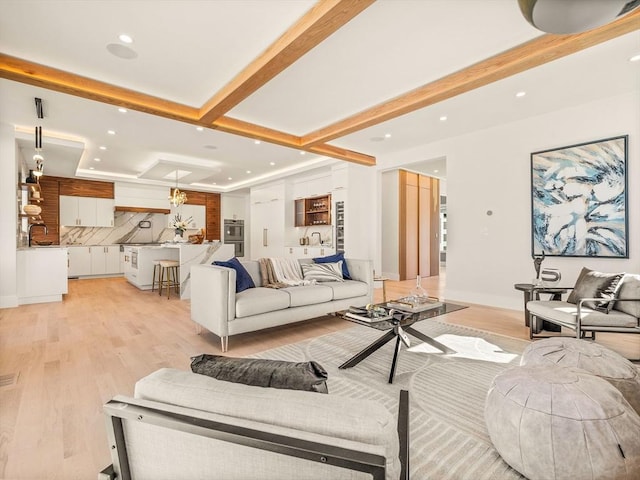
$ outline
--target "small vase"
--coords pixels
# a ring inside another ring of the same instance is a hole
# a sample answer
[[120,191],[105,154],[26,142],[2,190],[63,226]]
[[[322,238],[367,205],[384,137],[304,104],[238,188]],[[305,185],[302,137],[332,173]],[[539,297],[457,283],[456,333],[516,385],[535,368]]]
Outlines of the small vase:
[[421,282],[421,277],[418,275],[416,278],[416,285],[414,289],[410,291],[410,296],[411,296],[417,299],[427,298],[428,296],[427,291],[422,287]]
[[183,237],[184,230],[176,228],[174,232],[176,236]]

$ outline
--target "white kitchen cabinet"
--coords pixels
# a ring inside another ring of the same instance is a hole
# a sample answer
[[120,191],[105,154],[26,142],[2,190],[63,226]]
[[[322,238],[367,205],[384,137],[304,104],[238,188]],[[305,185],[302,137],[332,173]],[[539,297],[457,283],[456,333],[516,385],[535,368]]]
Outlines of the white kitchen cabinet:
[[97,275],[109,275],[123,273],[121,266],[119,245],[104,246],[98,245],[96,246],[72,246],[68,248],[69,253],[68,258],[68,276],[71,277]]
[[71,196],[60,195],[59,200],[60,212],[59,210],[60,226],[112,227],[114,219],[114,200],[102,198]]
[[96,221],[95,226],[102,227],[114,227],[114,199],[102,198],[96,198]]
[[73,246],[68,248],[68,276],[73,277],[91,275],[91,256],[90,247],[78,246]]
[[285,186],[282,181],[265,187],[251,189],[251,226],[250,230],[251,256],[254,259],[266,257],[281,257],[285,243],[284,239],[285,231]]
[[183,220],[192,219],[189,224],[188,229],[197,229],[206,228],[206,207],[203,205],[192,205],[184,204],[178,207],[174,207],[172,206],[170,215],[168,217],[168,227],[173,229],[172,223],[174,222],[176,214],[179,214]]
[[90,275],[105,275],[123,273],[120,266],[120,247],[117,245],[112,245],[110,246],[93,246],[89,247],[91,260],[90,259],[91,266]]
[[317,246],[302,246],[298,247],[285,247],[285,257],[290,258],[294,258],[298,259],[303,258],[313,258],[326,256],[331,255],[335,253],[335,249],[331,247]]
[[47,247],[49,248],[31,248],[17,251],[17,293],[19,305],[26,304],[61,301],[62,295],[68,293],[67,272],[67,248]]

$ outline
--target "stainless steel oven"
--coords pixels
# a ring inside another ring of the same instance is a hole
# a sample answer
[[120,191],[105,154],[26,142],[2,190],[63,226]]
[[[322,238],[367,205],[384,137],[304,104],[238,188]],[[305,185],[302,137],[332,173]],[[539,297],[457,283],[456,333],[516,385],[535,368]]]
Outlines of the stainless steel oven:
[[223,240],[225,244],[233,244],[235,249],[235,257],[244,257],[244,220],[224,219],[224,236]]
[[238,220],[224,219],[224,237],[225,243],[229,242],[238,241],[244,241],[244,220]]

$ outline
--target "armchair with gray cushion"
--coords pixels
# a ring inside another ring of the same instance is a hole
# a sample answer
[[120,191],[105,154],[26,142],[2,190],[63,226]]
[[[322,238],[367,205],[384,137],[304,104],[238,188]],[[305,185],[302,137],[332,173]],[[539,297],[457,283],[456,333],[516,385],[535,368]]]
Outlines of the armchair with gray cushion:
[[401,391],[398,419],[379,402],[313,392],[260,387],[228,382],[189,372],[164,368],[136,382],[134,398],[118,396],[104,406],[111,454],[113,463],[99,474],[99,480],[158,479],[184,480],[207,479],[255,480],[354,479],[372,478],[379,480],[408,479],[408,392]]
[[[595,332],[640,333],[640,275],[630,274],[606,274],[592,271],[584,268],[574,287],[565,287],[572,291],[566,300],[534,301],[528,302],[530,337],[537,338],[542,328],[542,322],[546,321],[573,330],[577,338],[588,338],[595,339]],[[590,336],[585,335],[590,331]]]

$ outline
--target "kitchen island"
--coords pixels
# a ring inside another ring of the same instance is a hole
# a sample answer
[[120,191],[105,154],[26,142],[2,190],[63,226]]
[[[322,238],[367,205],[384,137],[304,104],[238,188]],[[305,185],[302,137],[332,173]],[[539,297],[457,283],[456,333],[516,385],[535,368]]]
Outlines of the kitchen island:
[[52,246],[42,247],[22,247],[17,250],[17,291],[18,301],[20,305],[37,303],[54,302],[62,301],[62,295],[68,293],[67,269],[67,248],[58,246]]
[[191,265],[211,263],[215,260],[228,260],[234,256],[234,246],[230,244],[224,244],[220,242],[212,242],[201,244],[179,243],[167,243],[155,246],[139,246],[125,247],[125,256],[130,248],[131,252],[125,264],[125,276],[127,280],[141,290],[148,290],[152,288],[154,264],[155,260],[177,260],[180,264],[180,299],[189,299],[191,294],[190,277]]

